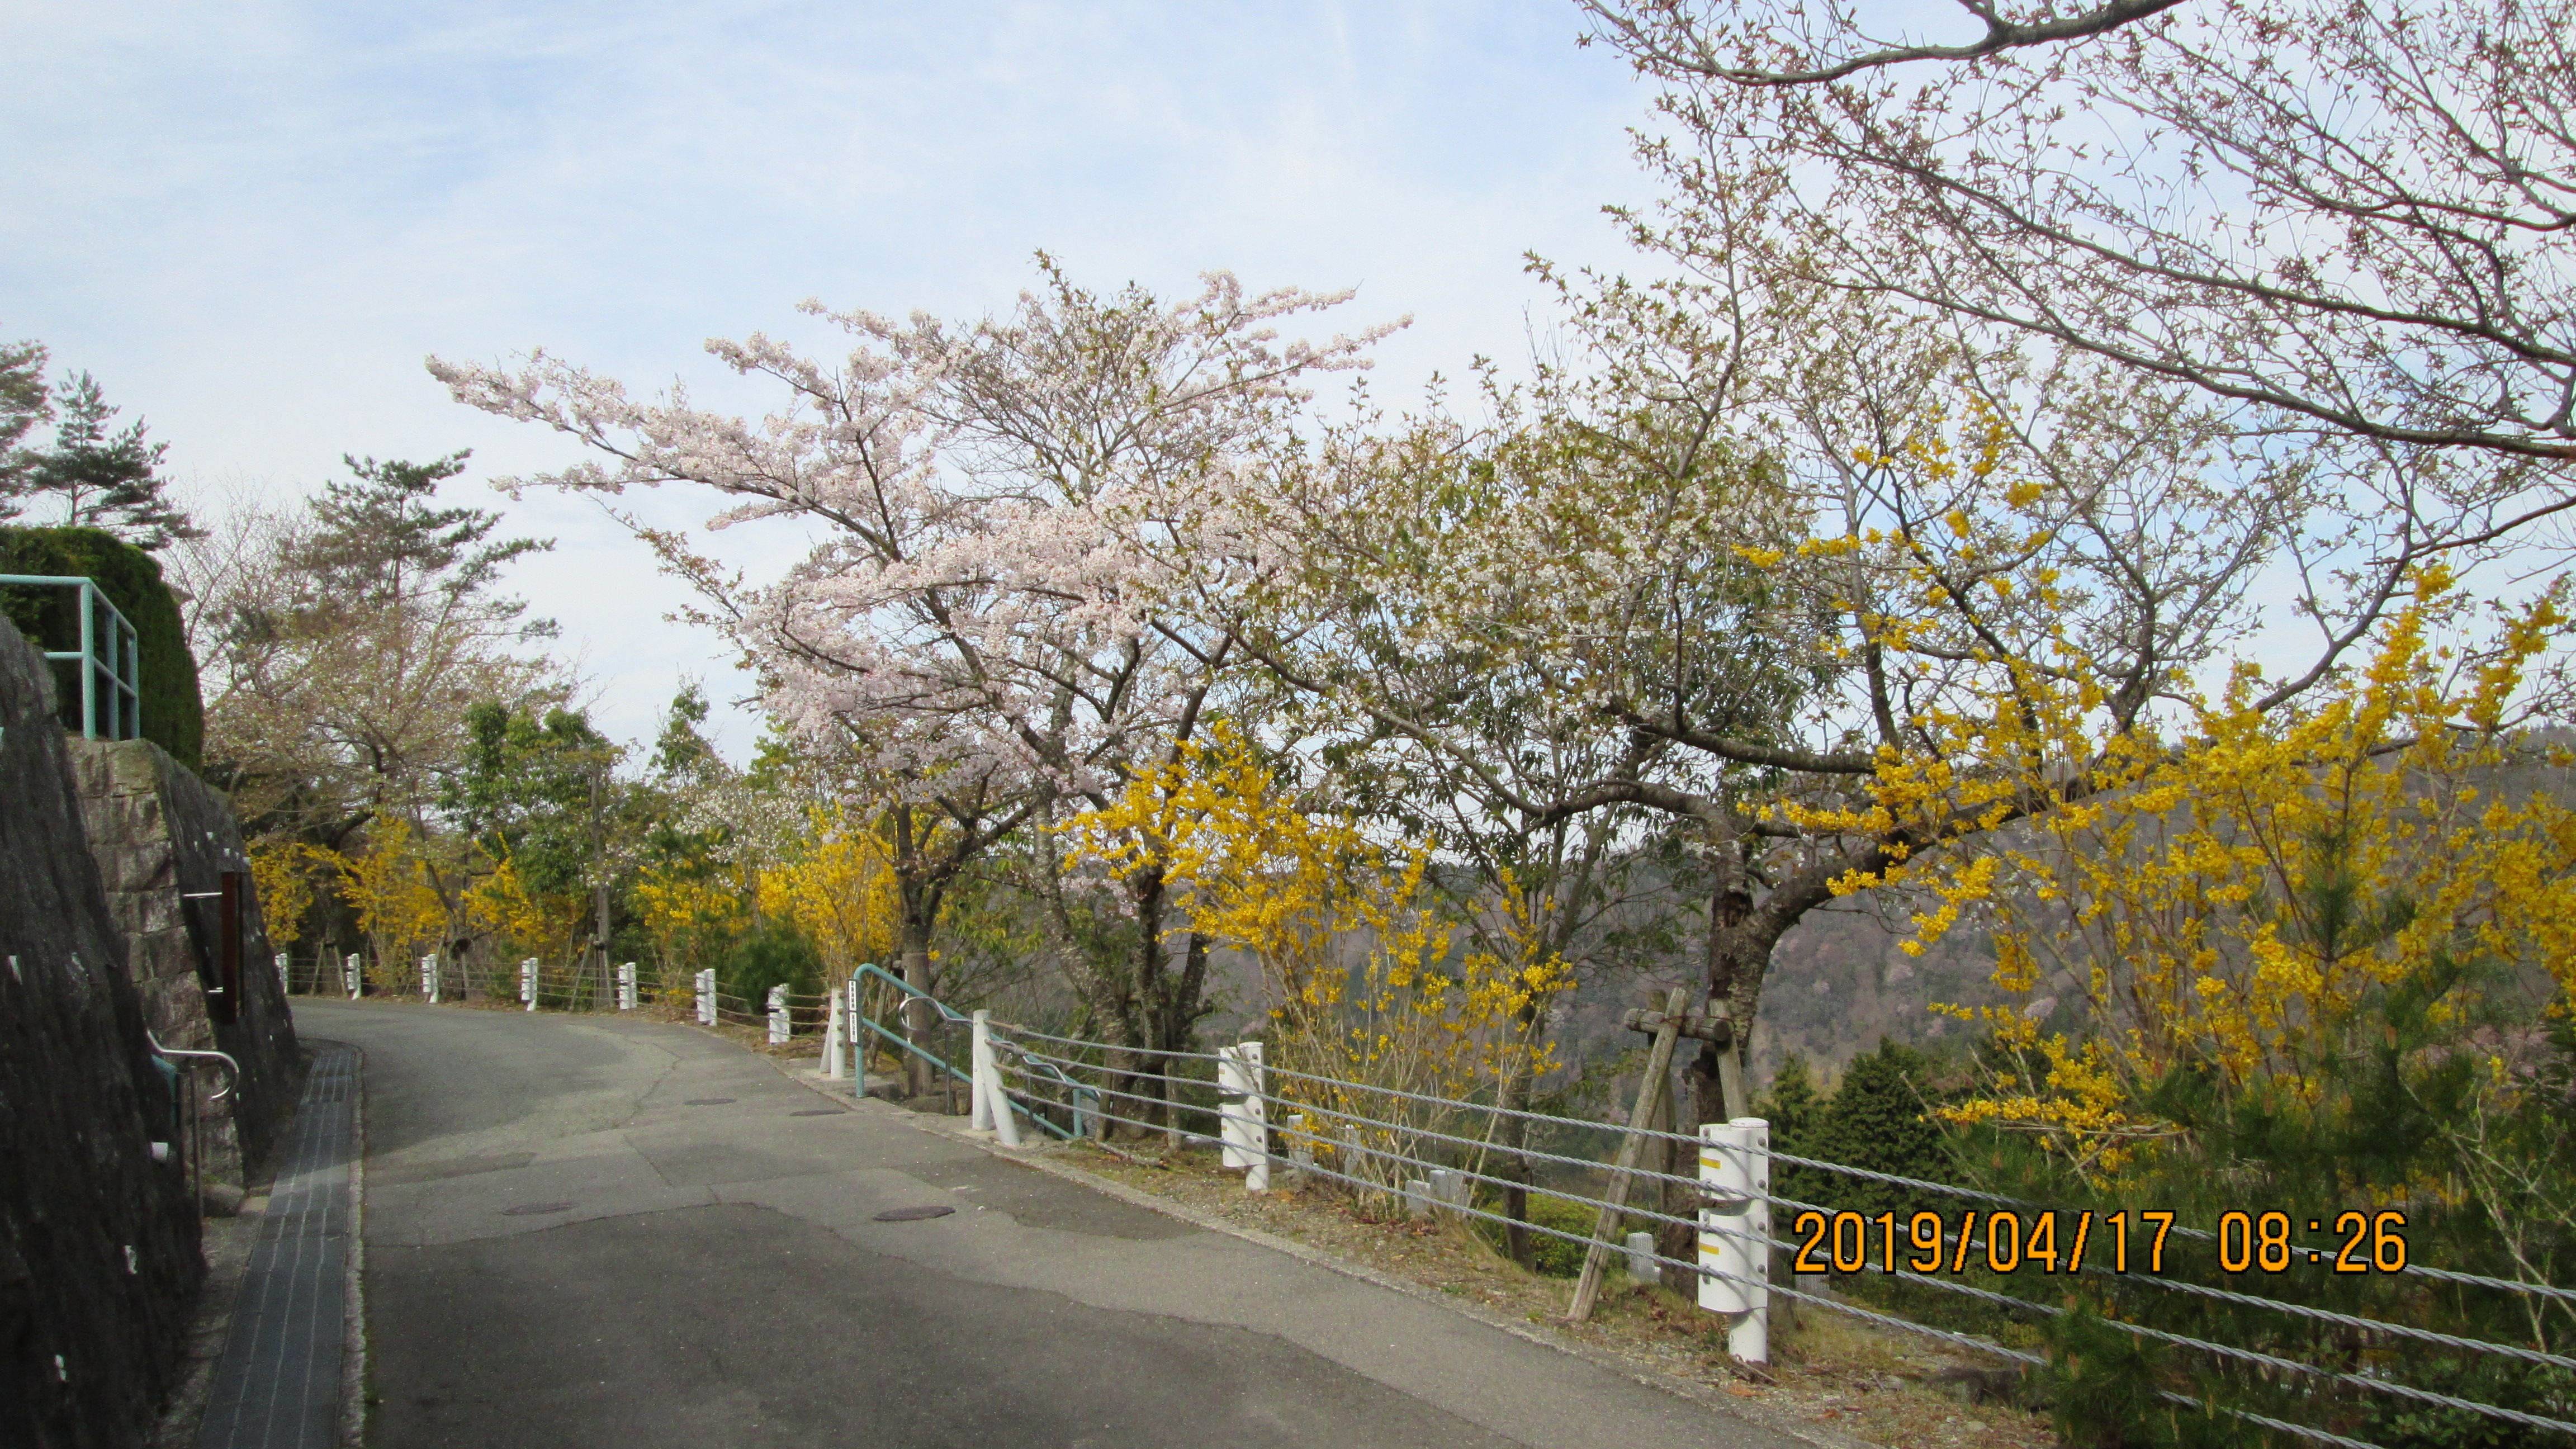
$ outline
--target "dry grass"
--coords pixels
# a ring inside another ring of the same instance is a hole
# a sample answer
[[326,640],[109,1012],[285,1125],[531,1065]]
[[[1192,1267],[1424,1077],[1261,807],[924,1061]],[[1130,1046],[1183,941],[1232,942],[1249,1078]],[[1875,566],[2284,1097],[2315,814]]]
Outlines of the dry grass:
[[1410,1221],[1358,1201],[1343,1191],[1315,1188],[1247,1194],[1238,1173],[1221,1170],[1210,1152],[1105,1151],[1085,1145],[1061,1150],[1086,1170],[1222,1221],[1265,1232],[1570,1339],[1656,1374],[1715,1387],[1782,1417],[1890,1449],[1953,1449],[1974,1441],[1983,1449],[2053,1449],[2056,1442],[2045,1417],[1998,1401],[1964,1404],[1949,1381],[1993,1368],[1992,1361],[1870,1326],[1843,1315],[1775,1300],[1771,1365],[1760,1371],[1737,1363],[1726,1353],[1724,1324],[1685,1295],[1611,1273],[1589,1323],[1566,1321],[1573,1280],[1541,1277],[1522,1269],[1460,1224]]

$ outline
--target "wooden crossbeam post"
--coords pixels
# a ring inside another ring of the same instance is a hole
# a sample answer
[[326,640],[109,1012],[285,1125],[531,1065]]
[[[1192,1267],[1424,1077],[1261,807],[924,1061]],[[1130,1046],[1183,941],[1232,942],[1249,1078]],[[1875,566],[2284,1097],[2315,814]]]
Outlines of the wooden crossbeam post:
[[1731,1032],[1724,1016],[1686,1012],[1689,990],[1677,986],[1671,990],[1663,1013],[1632,1009],[1622,1021],[1625,1028],[1654,1032],[1645,1073],[1632,1113],[1629,1132],[1623,1139],[1568,1316],[1571,1321],[1586,1321],[1595,1302],[1607,1260],[1618,1248],[1614,1242],[1645,1131],[1650,1130],[1671,1064],[1677,1039],[1686,1036],[1717,1041],[1731,1047]]

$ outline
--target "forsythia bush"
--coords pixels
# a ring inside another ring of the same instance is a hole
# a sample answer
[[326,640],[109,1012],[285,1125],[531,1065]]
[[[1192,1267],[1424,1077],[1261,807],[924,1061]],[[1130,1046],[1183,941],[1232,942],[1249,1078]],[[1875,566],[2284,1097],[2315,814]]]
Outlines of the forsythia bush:
[[[1511,1074],[1536,1076],[1555,1066],[1552,1047],[1535,1035],[1547,1001],[1572,986],[1572,967],[1559,956],[1523,961],[1458,946],[1454,922],[1430,886],[1427,848],[1371,842],[1350,817],[1303,810],[1239,732],[1221,724],[1163,768],[1137,778],[1113,807],[1077,817],[1066,826],[1076,859],[1097,860],[1118,876],[1159,862],[1170,884],[1187,892],[1181,910],[1191,929],[1259,961],[1274,1027],[1271,1064],[1342,1082],[1448,1098],[1469,1098]],[[1426,1132],[1451,1130],[1459,1113],[1370,1091],[1281,1078],[1279,1091],[1315,1104],[1314,1127],[1350,1174],[1393,1187],[1402,1173],[1371,1151],[1415,1155]],[[1494,906],[1525,929],[1504,932],[1506,940],[1532,940],[1526,900],[1514,891]],[[1373,1118],[1392,1125],[1352,1125],[1327,1113]]]

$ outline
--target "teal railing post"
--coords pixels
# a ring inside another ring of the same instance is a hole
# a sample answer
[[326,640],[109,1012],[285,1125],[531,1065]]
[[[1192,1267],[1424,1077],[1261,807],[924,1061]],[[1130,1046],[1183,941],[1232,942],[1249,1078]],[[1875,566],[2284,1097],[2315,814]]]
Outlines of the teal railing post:
[[81,718],[84,738],[97,738],[96,721],[95,610],[90,593],[91,583],[83,578],[78,594],[80,625]]

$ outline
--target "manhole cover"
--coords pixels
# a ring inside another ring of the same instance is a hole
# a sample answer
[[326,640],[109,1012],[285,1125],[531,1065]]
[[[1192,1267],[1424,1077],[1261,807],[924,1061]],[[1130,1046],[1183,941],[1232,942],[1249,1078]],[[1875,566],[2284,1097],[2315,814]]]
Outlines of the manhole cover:
[[577,1205],[569,1202],[558,1203],[537,1203],[516,1205],[503,1210],[503,1215],[539,1215],[557,1213],[570,1210]]
[[844,1109],[829,1107],[811,1109],[801,1109],[788,1114],[797,1117],[815,1117],[829,1115],[844,1115]]
[[735,1099],[729,1098],[708,1098],[704,1099],[687,1099],[683,1105],[698,1106],[721,1105],[734,1103]]
[[874,1215],[874,1220],[882,1222],[894,1222],[924,1220],[953,1214],[956,1208],[945,1205],[925,1205],[891,1209]]

